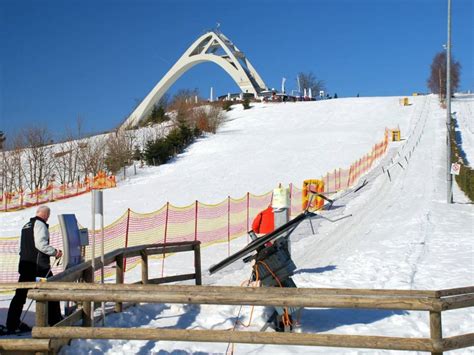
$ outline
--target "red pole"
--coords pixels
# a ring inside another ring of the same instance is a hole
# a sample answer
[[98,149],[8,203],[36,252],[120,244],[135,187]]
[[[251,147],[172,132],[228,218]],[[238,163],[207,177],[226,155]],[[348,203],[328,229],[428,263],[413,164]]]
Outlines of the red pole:
[[198,217],[198,202],[196,199],[195,204],[195,241],[197,241],[197,233]]
[[[247,205],[246,209],[247,207],[246,213],[247,211],[247,222],[246,231],[249,231],[250,227],[249,229],[249,203],[250,195],[249,197],[250,193],[248,191],[247,193]],[[249,236],[247,233],[247,244],[249,241]]]
[[[128,246],[129,232],[130,212],[130,208],[128,208],[127,215],[126,231],[125,238],[125,248],[129,247]],[[127,258],[125,258],[124,263],[124,272],[126,272],[127,262]]]
[[[164,246],[166,246],[167,232],[168,223],[169,209],[169,202],[167,202],[166,207],[165,227],[164,234]],[[164,268],[165,254],[165,250],[163,253],[162,268],[161,278],[164,274]]]

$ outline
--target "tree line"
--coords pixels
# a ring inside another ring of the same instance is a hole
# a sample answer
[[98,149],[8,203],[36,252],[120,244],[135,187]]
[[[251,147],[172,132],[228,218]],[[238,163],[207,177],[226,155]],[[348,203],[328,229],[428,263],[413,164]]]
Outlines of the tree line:
[[95,176],[99,171],[106,171],[111,174],[116,174],[123,168],[130,165],[135,161],[145,161],[150,165],[158,165],[166,163],[169,159],[180,153],[199,136],[206,132],[214,133],[223,120],[223,111],[219,105],[203,105],[202,99],[195,104],[195,91],[181,90],[170,103],[162,100],[154,107],[149,116],[137,127],[126,129],[117,129],[112,132],[83,139],[82,120],[78,119],[75,131],[68,130],[64,142],[53,144],[51,131],[46,126],[32,126],[24,128],[19,134],[9,137],[0,131],[0,194],[7,192],[35,191],[46,188],[51,182],[68,185],[83,182],[86,177],[91,175]]

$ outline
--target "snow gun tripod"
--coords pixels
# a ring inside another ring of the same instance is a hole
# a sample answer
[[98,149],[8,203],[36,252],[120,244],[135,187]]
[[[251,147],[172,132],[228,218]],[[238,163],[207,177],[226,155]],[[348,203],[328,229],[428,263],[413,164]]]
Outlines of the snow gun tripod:
[[[244,262],[255,261],[251,278],[255,281],[261,281],[263,287],[297,287],[291,278],[296,268],[289,251],[288,239],[291,234],[302,221],[317,215],[313,212],[305,211],[292,220],[285,224],[277,228],[272,232],[258,238],[253,231],[248,232],[252,240],[246,247],[218,263],[209,269],[209,273],[212,274],[224,268],[242,258]],[[288,307],[276,307],[266,324],[262,327],[261,331],[265,331],[273,323],[274,330],[288,332],[292,330],[292,315],[297,312],[300,308]],[[248,256],[252,251],[257,253]]]

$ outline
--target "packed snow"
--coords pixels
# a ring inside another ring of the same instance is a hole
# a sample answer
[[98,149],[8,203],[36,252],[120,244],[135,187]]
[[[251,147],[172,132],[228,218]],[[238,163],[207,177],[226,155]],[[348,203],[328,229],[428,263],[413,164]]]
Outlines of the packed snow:
[[[474,285],[474,260],[473,241],[474,207],[455,185],[454,204],[446,204],[445,111],[441,109],[435,96],[410,97],[411,106],[400,106],[398,97],[340,99],[314,102],[278,104],[254,104],[250,111],[237,107],[228,113],[226,121],[217,134],[202,138],[171,163],[155,168],[145,168],[105,193],[107,224],[117,218],[129,207],[138,212],[148,212],[158,209],[167,201],[177,205],[187,205],[196,200],[207,203],[219,202],[229,195],[240,198],[248,191],[256,194],[267,192],[281,183],[301,184],[304,179],[317,178],[334,168],[347,167],[382,139],[385,127],[402,129],[402,141],[392,143],[385,157],[362,179],[368,181],[364,187],[339,193],[332,209],[321,214],[325,217],[303,222],[291,237],[292,256],[298,268],[293,278],[298,287],[378,288],[383,289],[439,289]],[[303,310],[297,331],[319,333],[423,337],[429,337],[428,312],[330,309],[309,309]],[[250,307],[200,305],[159,305],[147,304],[126,309],[123,313],[107,316],[107,326],[166,327],[185,329],[231,329],[239,313],[242,323],[249,323]],[[62,354],[144,354],[225,353],[230,344],[109,340],[77,340],[62,349]],[[391,352],[378,350],[235,344],[234,354],[314,354],[382,354]],[[472,159],[472,116],[474,97],[466,95],[453,102],[466,155]],[[474,312],[472,308],[443,312],[443,337],[473,332]],[[250,265],[238,262],[212,276],[203,275],[203,285],[239,285],[250,276]],[[90,225],[90,196],[86,195],[49,204],[54,213],[76,213],[81,224]],[[33,213],[32,209],[1,215],[0,236],[17,235],[25,219]],[[166,259],[165,275],[192,272],[192,257],[179,254]],[[203,271],[227,256],[227,245],[217,244],[202,249]],[[258,331],[269,316],[263,307],[256,307],[249,330]],[[246,236],[233,241],[232,251],[245,246]],[[9,297],[3,298],[0,322],[4,323]],[[139,268],[127,273],[127,281],[137,280],[140,272]],[[157,274],[161,269],[161,260],[152,264]],[[452,352],[458,354],[473,353],[472,348]],[[34,314],[30,311],[26,319],[32,324]]]

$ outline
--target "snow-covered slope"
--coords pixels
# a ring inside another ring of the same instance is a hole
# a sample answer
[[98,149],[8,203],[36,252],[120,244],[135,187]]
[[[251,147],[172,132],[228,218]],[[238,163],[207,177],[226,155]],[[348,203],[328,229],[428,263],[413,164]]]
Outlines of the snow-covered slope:
[[[403,142],[392,144],[386,157],[365,177],[368,183],[363,188],[340,194],[332,210],[324,212],[324,216],[333,220],[345,217],[334,223],[322,218],[301,224],[292,237],[292,255],[298,268],[293,278],[298,287],[334,287],[404,289],[436,289],[474,285],[474,261],[473,240],[474,208],[459,190],[455,189],[455,203],[448,205],[446,199],[445,111],[441,110],[434,96],[410,98],[412,106],[400,107],[397,98],[371,98],[279,105],[258,105],[249,111],[234,110],[219,133],[198,142],[172,164],[148,170],[107,195],[110,200],[124,208],[153,199],[156,205],[164,201],[186,204],[197,198],[206,202],[218,201],[228,194],[239,196],[248,191],[257,193],[268,191],[279,182],[299,182],[306,178],[317,177],[334,168],[346,166],[368,150],[382,136],[384,127],[401,126]],[[306,332],[422,337],[430,335],[427,312],[410,312],[327,309],[304,309],[299,330]],[[233,327],[240,308],[233,306],[142,305],[108,317],[108,326],[171,327],[194,329],[228,329]],[[225,353],[229,344],[168,342],[80,340],[63,349],[63,354],[92,353],[126,354],[131,353]],[[234,349],[235,354],[382,354],[389,351],[237,344]],[[473,308],[443,312],[443,336],[449,336],[472,332],[474,324]],[[236,263],[221,271],[203,279],[203,284],[224,285],[239,285],[251,274],[248,264]],[[227,254],[226,245],[213,245],[202,250],[203,271]],[[55,209],[68,208],[87,221],[88,199],[78,198],[52,205]],[[166,259],[166,274],[181,273],[191,267],[192,261],[179,254]],[[257,306],[249,330],[258,330],[266,320],[265,311]],[[249,322],[250,306],[240,310],[240,321]],[[7,229],[14,225],[14,218],[23,219],[28,213],[17,213],[8,223]],[[234,249],[245,244],[245,237],[235,241]],[[453,353],[459,354],[472,353],[472,349],[464,349]],[[133,271],[126,277],[130,280],[137,276]],[[138,209],[145,212],[160,206]],[[162,264],[158,262],[154,266],[159,270]]]
[[[320,177],[327,172],[340,167],[345,168],[368,152],[374,144],[382,140],[385,127],[400,127],[405,133],[416,106],[400,106],[398,97],[341,99],[313,102],[304,102],[280,104],[256,104],[249,110],[244,111],[241,105],[235,105],[227,115],[227,120],[218,133],[201,139],[192,145],[172,163],[153,168],[137,169],[139,174],[122,183],[118,189],[104,190],[105,210],[105,223],[109,224],[120,216],[129,208],[137,212],[150,212],[161,208],[167,201],[178,206],[188,205],[197,200],[204,203],[214,203],[222,201],[229,195],[235,198],[243,197],[246,192],[261,194],[270,191],[280,183],[287,184],[291,182],[301,186],[304,179]],[[80,223],[86,226],[90,225],[90,197],[88,194],[71,199],[51,203],[53,217],[49,223],[58,224],[56,214],[75,213]],[[0,214],[0,237],[17,235],[24,220],[31,215],[30,209],[6,214]],[[415,104],[424,98],[414,98]]]

